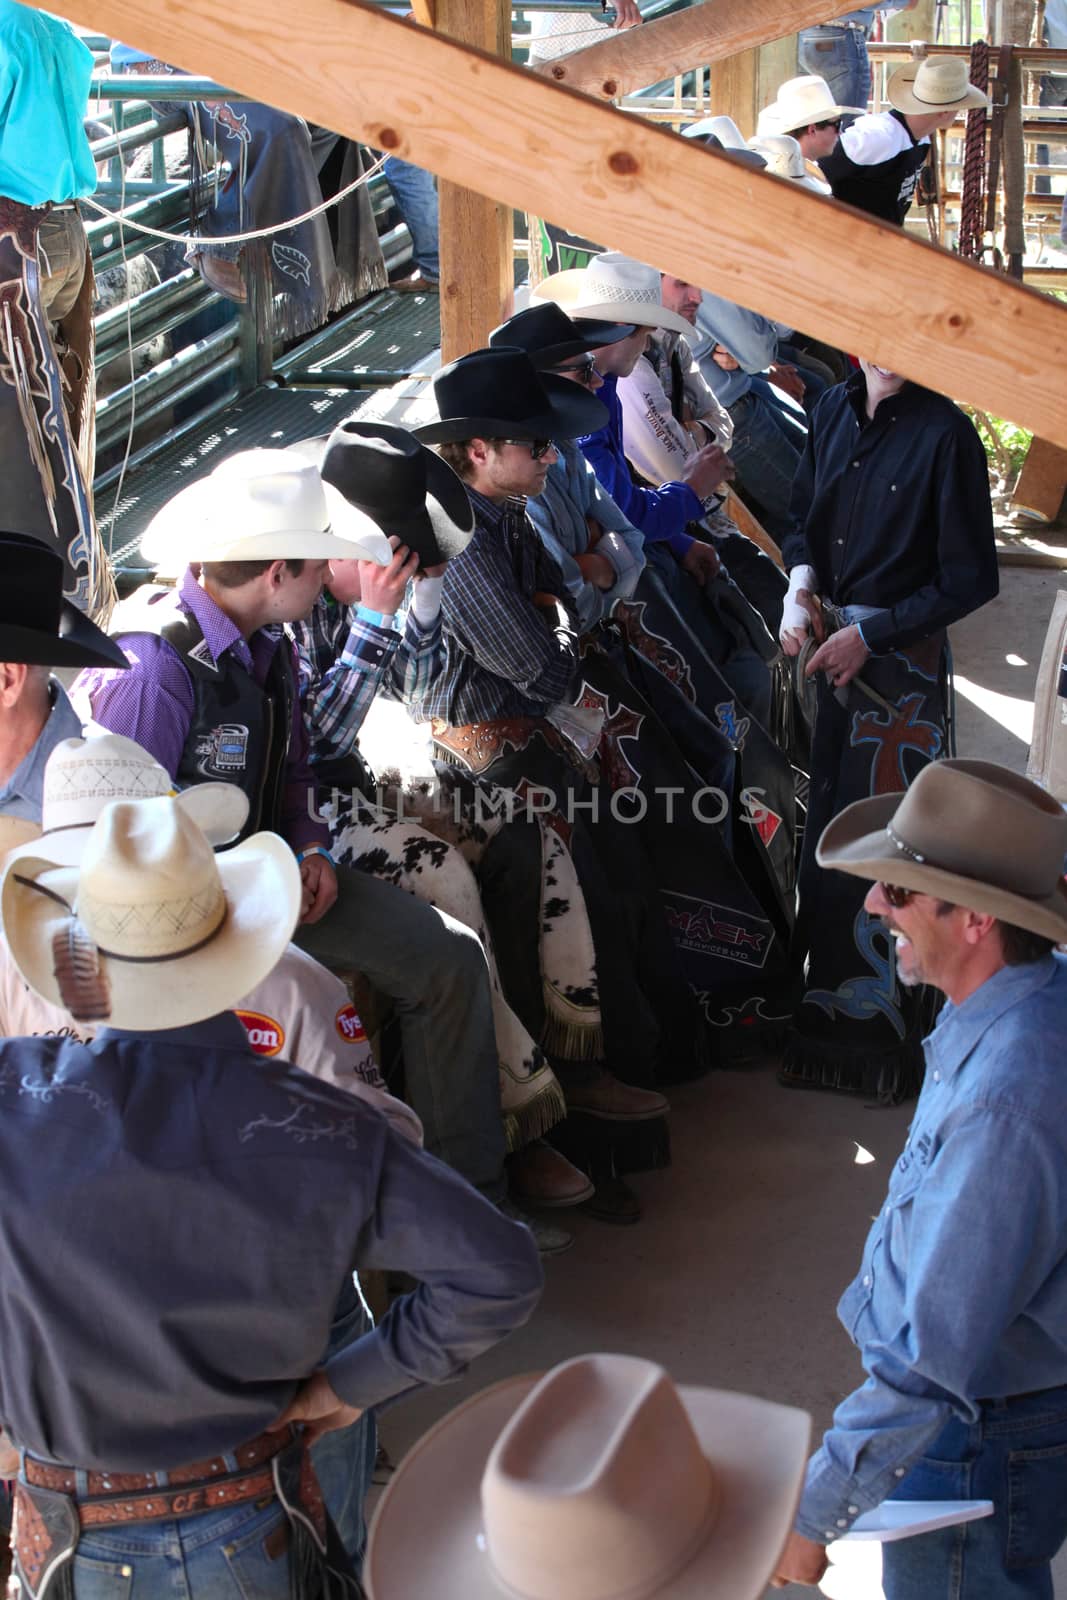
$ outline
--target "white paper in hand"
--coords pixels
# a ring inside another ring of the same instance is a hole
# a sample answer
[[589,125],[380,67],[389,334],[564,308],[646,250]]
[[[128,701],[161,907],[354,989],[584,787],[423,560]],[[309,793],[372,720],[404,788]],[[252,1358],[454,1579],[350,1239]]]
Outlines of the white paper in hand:
[[887,1542],[902,1539],[949,1526],[983,1518],[993,1514],[993,1502],[988,1500],[946,1501],[894,1501],[884,1502],[873,1510],[858,1517],[849,1532],[843,1535],[841,1541],[872,1541]]

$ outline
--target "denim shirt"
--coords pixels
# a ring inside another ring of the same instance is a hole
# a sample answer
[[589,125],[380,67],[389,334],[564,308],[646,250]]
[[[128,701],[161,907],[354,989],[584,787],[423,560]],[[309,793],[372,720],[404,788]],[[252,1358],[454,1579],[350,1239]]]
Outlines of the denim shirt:
[[1053,955],[1034,963],[1001,969],[959,1006],[946,1005],[925,1044],[926,1078],[903,1152],[889,1181],[887,1198],[868,1236],[859,1274],[841,1300],[837,1313],[861,1354],[868,1381],[842,1402],[809,1468],[796,1526],[806,1537],[825,1543],[847,1530],[856,1516],[884,1501],[953,1416],[973,1424],[981,1402],[1067,1384],[1067,1073],[1064,1069],[1064,1038],[1067,1033],[1067,956]]
[[0,783],[0,814],[40,823],[43,800],[44,772],[49,757],[60,741],[82,737],[82,722],[57,678],[50,680],[51,710],[42,730],[34,744],[5,783]]

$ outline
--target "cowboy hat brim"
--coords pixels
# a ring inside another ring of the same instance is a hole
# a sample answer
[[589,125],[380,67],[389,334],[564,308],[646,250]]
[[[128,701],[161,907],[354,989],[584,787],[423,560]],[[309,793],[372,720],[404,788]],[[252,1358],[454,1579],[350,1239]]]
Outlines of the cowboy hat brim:
[[98,667],[127,669],[130,664],[117,643],[87,617],[72,602],[63,599],[58,633],[52,634],[18,624],[5,622],[0,627],[0,661],[56,667]]
[[564,270],[545,279],[531,290],[531,299],[550,300],[557,304],[576,322],[630,323],[636,328],[673,331],[689,336],[693,334],[693,325],[661,304],[624,298],[600,300],[591,297],[585,268],[573,268]]
[[857,116],[866,114],[866,107],[833,105],[825,107],[813,108],[815,114],[794,114],[787,123],[780,112],[776,113],[774,131],[792,135],[799,129],[836,119],[848,115]]
[[310,527],[255,533],[244,532],[226,512],[226,485],[210,475],[187,485],[169,500],[150,521],[140,543],[141,554],[162,572],[177,572],[192,562],[352,559],[368,559],[387,566],[393,553],[385,535],[373,520],[355,508],[332,485],[322,484],[330,521],[325,529]]
[[[217,858],[219,874],[227,902],[227,915],[215,937],[186,955],[165,961],[126,961],[100,954],[100,965],[110,990],[111,1012],[101,1025],[143,1032],[157,1031],[198,1022],[234,1006],[274,969],[295,928],[300,914],[301,880],[291,848],[276,835],[260,832]],[[11,954],[23,978],[39,996],[61,1009],[66,1009],[53,968],[52,940],[68,921],[77,896],[79,868],[62,866],[38,854],[25,854],[7,864],[0,890],[0,915]]]
[[[247,821],[249,810],[249,798],[234,784],[223,782],[205,782],[176,793],[174,798],[201,830],[214,849],[219,849],[234,842]],[[60,828],[44,830],[38,827],[35,834],[26,836],[27,841],[12,848],[8,859],[12,861],[32,856],[48,859],[59,867],[79,866],[95,822],[95,818],[82,824],[67,824]],[[137,796],[115,793],[110,799],[145,798],[143,794]],[[4,847],[0,835],[0,850]]]
[[499,417],[477,416],[441,419],[418,427],[413,430],[419,440],[427,444],[460,441],[472,438],[555,439],[573,440],[598,431],[608,422],[607,409],[592,394],[568,379],[543,372],[538,376],[549,400],[549,408],[542,413],[518,421]]
[[1050,896],[1032,898],[939,868],[934,864],[917,861],[905,854],[886,832],[904,795],[896,793],[867,798],[850,804],[826,827],[816,847],[817,864],[875,882],[881,881],[917,891],[1038,933],[1059,943],[1067,941],[1067,885],[1061,877]]
[[896,69],[889,79],[886,91],[887,98],[893,107],[906,115],[923,115],[936,114],[951,110],[958,111],[990,107],[991,102],[989,96],[972,84],[968,84],[967,90],[960,99],[944,103],[931,103],[917,98],[913,88],[921,63],[908,63]]
[[40,838],[41,832],[39,824],[29,819],[7,815],[0,815],[0,866],[16,854],[25,851],[27,845]]
[[582,337],[537,349],[529,349],[522,347],[537,371],[543,371],[582,355],[586,355],[599,348],[619,342],[636,331],[636,326],[631,323],[602,324],[594,322],[578,323]]
[[[543,1375],[514,1377],[475,1396],[440,1421],[406,1454],[380,1502],[371,1525],[364,1574],[370,1600],[504,1600],[510,1593],[495,1576],[483,1540],[480,1488],[488,1459],[501,1432]],[[680,1386],[678,1391],[706,1455],[713,1464],[719,1495],[704,1542],[681,1571],[656,1590],[657,1600],[755,1600],[763,1594],[791,1528],[802,1485],[810,1438],[810,1418],[799,1410],[733,1393]]]

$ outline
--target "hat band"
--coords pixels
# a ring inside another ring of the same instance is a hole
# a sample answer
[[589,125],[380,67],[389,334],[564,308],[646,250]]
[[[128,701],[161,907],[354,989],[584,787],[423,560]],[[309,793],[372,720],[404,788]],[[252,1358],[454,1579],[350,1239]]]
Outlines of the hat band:
[[[131,964],[156,965],[184,958],[203,949],[214,941],[223,929],[228,917],[228,906],[223,893],[222,902],[222,914],[218,922],[205,937],[179,950],[160,955],[134,956],[123,954],[95,944],[99,953],[109,959]],[[76,910],[63,897],[36,881],[14,872],[15,882],[48,898],[61,907],[71,916],[77,916]]]
[[913,861],[919,864],[928,864],[926,856],[916,850],[899,837],[891,826],[887,824],[885,829],[887,836],[899,851]]
[[[953,107],[959,99],[966,97],[966,89],[960,92],[956,100],[940,101],[932,101],[918,93],[913,80],[911,87],[911,91],[913,98],[934,109],[948,109]],[[968,81],[967,88],[973,87]]]

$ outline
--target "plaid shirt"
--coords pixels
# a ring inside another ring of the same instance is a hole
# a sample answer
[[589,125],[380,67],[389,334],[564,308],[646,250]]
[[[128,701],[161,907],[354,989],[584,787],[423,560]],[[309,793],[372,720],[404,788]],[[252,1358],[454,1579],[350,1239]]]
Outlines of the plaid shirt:
[[344,606],[324,592],[308,620],[291,625],[299,659],[301,697],[311,741],[312,764],[349,755],[358,742],[358,735],[376,693],[407,702],[424,696],[440,669],[443,658],[440,614],[428,625],[421,624],[409,606],[400,631],[372,623],[359,615],[359,607]]
[[[440,718],[453,727],[517,716],[542,716],[553,704],[572,700],[578,659],[576,613],[558,564],[547,552],[527,516],[524,499],[495,503],[467,487],[476,517],[475,534],[463,552],[449,561],[443,582],[442,613],[445,662],[440,674],[408,706],[416,722]],[[531,602],[538,590],[556,595],[568,610],[569,623],[552,625],[545,612]]]

